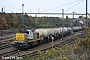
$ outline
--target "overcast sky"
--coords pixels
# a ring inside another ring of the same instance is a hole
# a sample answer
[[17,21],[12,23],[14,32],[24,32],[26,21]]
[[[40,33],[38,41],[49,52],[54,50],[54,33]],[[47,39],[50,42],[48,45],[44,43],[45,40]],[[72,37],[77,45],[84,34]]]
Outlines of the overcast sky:
[[[24,4],[24,12],[63,12],[61,11],[63,8],[65,13],[70,13],[74,12],[79,13],[86,13],[86,0],[0,0],[0,8],[4,7],[4,11],[7,12],[12,13],[10,12],[18,13],[22,12],[22,4]],[[90,14],[90,0],[88,0],[88,11]]]

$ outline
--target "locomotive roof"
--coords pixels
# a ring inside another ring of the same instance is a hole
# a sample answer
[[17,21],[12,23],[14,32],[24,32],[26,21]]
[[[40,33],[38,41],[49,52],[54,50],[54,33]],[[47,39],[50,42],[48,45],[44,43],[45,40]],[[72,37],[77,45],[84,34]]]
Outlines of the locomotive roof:
[[27,30],[25,29],[19,29],[18,32],[25,33],[27,33]]

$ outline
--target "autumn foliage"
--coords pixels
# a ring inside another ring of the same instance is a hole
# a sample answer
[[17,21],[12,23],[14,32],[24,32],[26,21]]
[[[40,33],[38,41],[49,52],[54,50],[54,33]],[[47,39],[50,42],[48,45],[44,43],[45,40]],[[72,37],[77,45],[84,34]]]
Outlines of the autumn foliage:
[[[54,27],[60,27],[62,23],[62,19],[61,19],[58,17],[45,17],[47,16],[39,17],[35,16],[35,17],[30,16],[26,14],[22,16],[22,14],[14,13],[2,13],[4,14],[0,13],[0,26],[1,28],[0,29],[8,29],[17,28],[21,28],[23,26],[29,28],[41,28]],[[70,26],[70,19],[68,18],[66,18],[65,22],[64,20],[64,25],[68,26]],[[68,22],[68,25],[67,24]]]

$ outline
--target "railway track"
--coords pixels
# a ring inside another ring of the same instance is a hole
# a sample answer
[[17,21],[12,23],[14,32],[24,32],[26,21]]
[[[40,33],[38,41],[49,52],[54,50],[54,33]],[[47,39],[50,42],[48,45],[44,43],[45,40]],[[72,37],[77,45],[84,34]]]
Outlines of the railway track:
[[12,44],[7,44],[3,45],[0,45],[0,50],[7,48],[12,47]]
[[[65,44],[74,44],[75,37],[78,36],[80,37],[80,35],[82,36],[82,34],[77,34],[76,35],[72,35],[65,37],[63,41],[58,42],[58,41],[55,43],[53,47],[59,47],[60,49],[60,45],[61,46]],[[27,53],[28,55],[33,56],[38,56],[38,51],[36,51],[32,53]],[[45,49],[43,49],[40,51],[47,52],[45,51],[49,49],[52,48],[52,46],[49,47]],[[24,55],[23,55],[21,56],[26,56]],[[58,40],[59,40],[59,39],[58,38]]]
[[[9,44],[4,45],[0,46],[0,56],[25,56],[27,54],[31,56],[34,56],[39,54],[37,53],[39,49],[40,50],[45,51],[51,48],[52,48],[52,42],[47,43],[42,45],[35,46],[35,47],[30,49],[24,50],[20,51],[22,50],[18,50],[12,46],[12,43],[11,45]],[[72,35],[71,35],[64,37],[64,39],[63,40],[59,39],[54,41],[53,46],[53,47],[58,46],[59,47],[61,45],[68,43],[72,43],[75,38],[74,37],[79,35],[80,36],[82,32],[76,32]],[[71,42],[71,40],[72,40],[72,41]],[[6,46],[7,46],[7,47],[6,48]]]
[[8,42],[12,41],[13,38],[11,38],[15,35],[11,36],[5,39],[5,38],[1,40],[0,41],[1,44],[6,43],[10,43]]
[[12,42],[12,38],[8,38],[10,39],[1,40],[0,43],[0,50],[5,49],[10,47],[14,47],[12,45],[13,40]]
[[[17,48],[16,50],[12,45],[12,40],[13,38],[12,37],[16,35],[14,34],[10,34],[12,35],[8,35],[0,37],[0,57],[3,55],[7,55],[10,53],[16,53]],[[8,54],[7,54],[7,53],[8,53]]]
[[17,52],[17,49],[13,47],[8,47],[10,48],[7,48],[0,50],[0,56],[8,56],[12,54]]
[[12,35],[8,35],[0,37],[0,41],[3,40],[8,39],[16,35],[14,34],[10,34]]
[[[19,52],[11,55],[12,56],[25,56],[26,54],[31,56],[38,55],[37,51],[38,53],[38,49],[39,50],[45,51],[51,48],[52,48],[52,42],[51,42],[41,45],[35,47],[30,49],[19,51],[17,51]],[[81,33],[82,32],[78,33],[80,32],[76,32],[72,35],[71,35],[64,37],[64,39],[63,40],[59,39],[54,41],[53,46],[54,47],[60,45],[58,46],[65,44],[69,44],[67,43],[71,44],[75,42],[72,41],[76,38],[75,37],[79,35],[80,37]]]

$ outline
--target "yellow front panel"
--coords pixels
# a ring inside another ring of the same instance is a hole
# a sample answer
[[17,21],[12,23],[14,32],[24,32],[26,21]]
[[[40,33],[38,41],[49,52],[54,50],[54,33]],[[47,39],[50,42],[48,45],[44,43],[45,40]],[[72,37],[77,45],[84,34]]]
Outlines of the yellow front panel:
[[16,33],[16,40],[24,40],[24,33]]

